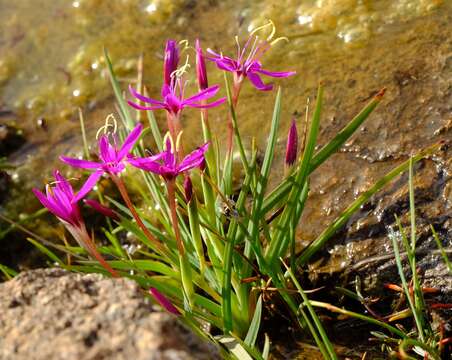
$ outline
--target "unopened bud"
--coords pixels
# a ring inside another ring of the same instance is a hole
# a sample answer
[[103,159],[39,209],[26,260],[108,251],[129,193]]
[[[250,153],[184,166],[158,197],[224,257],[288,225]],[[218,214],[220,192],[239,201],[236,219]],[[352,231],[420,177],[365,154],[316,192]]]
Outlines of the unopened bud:
[[296,160],[297,156],[298,146],[298,135],[297,130],[296,121],[297,120],[293,119],[288,134],[286,150],[286,157],[285,161],[287,166],[292,166]]
[[181,314],[177,308],[161,293],[155,288],[150,288],[149,291],[150,293],[157,302],[166,310],[171,313],[179,316]]
[[186,176],[184,180],[183,186],[184,188],[186,202],[188,203],[191,201],[193,194],[193,189],[192,182],[189,176]]
[[90,199],[86,199],[85,198],[84,203],[103,215],[111,218],[114,220],[119,220],[119,216],[111,209],[105,206],[94,200]]
[[203,90],[207,88],[208,88],[208,84],[206,68],[204,54],[203,56],[203,51],[200,45],[199,39],[197,39],[195,43],[196,51],[196,66],[197,78],[199,89],[199,90]]
[[179,49],[176,41],[172,40],[168,40],[166,43],[164,58],[164,84],[171,86],[171,76],[177,69],[179,61]]

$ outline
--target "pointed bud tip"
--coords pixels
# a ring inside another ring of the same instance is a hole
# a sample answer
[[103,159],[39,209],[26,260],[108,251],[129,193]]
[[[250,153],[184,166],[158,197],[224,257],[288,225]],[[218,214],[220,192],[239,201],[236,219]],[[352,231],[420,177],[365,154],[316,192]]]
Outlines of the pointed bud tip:
[[184,180],[183,186],[184,188],[186,202],[189,203],[191,200],[193,196],[193,187],[192,182],[190,176],[186,176]]
[[298,145],[298,134],[295,117],[294,119],[293,117],[291,125],[289,129],[287,140],[286,151],[286,160],[285,158],[286,165],[291,166],[293,165],[297,157]]

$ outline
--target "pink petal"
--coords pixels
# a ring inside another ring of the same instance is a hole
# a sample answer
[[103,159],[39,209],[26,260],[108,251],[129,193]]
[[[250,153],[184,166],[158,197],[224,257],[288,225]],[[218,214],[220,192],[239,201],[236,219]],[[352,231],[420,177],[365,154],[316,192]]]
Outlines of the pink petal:
[[139,105],[133,102],[128,100],[127,102],[129,105],[130,106],[138,110],[155,110],[164,108],[164,106],[157,105],[155,106],[146,107],[146,106]]
[[114,159],[111,159],[110,155],[110,151],[109,149],[110,145],[108,141],[108,139],[106,135],[102,135],[99,140],[98,146],[99,148],[99,155],[103,162],[110,162]]
[[204,153],[206,152],[209,145],[209,141],[197,149],[192,152],[184,158],[177,168],[178,173],[186,171],[196,167],[200,166],[204,159]]
[[60,189],[62,191],[69,197],[73,197],[73,191],[72,187],[68,181],[62,176],[58,170],[55,170],[54,173],[54,177],[56,180],[56,187]]
[[211,97],[215,96],[219,89],[219,85],[215,85],[201,91],[197,94],[184,100],[182,104],[190,105],[190,103],[194,102],[198,102],[202,100],[211,98]]
[[185,105],[191,107],[196,108],[209,108],[217,106],[225,102],[226,100],[226,98],[221,98],[213,102],[205,104],[199,104],[193,103]]
[[101,167],[101,164],[96,162],[84,160],[62,156],[60,156],[60,160],[69,165],[77,168],[88,169],[95,169]]
[[123,159],[127,154],[133,147],[140,136],[142,131],[142,125],[139,123],[130,133],[125,140],[121,148],[118,153],[118,159]]
[[268,76],[282,78],[291,76],[296,74],[296,72],[295,71],[281,72],[273,72],[262,69],[257,69],[255,71]]
[[132,95],[136,98],[143,102],[148,103],[155,105],[162,105],[164,104],[160,101],[149,98],[144,96],[140,94],[130,85],[129,86],[129,90]]
[[143,170],[152,172],[158,174],[160,174],[160,170],[161,166],[162,165],[157,162],[143,158],[138,158],[134,159],[129,159],[128,162],[133,166],[139,168]]
[[257,74],[253,73],[247,73],[247,76],[253,85],[259,90],[263,91],[267,91],[272,90],[273,86],[274,85],[268,84],[269,85],[264,84],[261,78]]
[[56,216],[63,219],[66,219],[66,215],[64,211],[52,201],[52,202],[39,190],[35,188],[31,189],[35,195],[44,207],[45,207],[52,213]]
[[101,176],[102,176],[103,172],[102,170],[98,170],[90,175],[85,183],[71,202],[74,204],[76,203],[81,199],[94,187]]

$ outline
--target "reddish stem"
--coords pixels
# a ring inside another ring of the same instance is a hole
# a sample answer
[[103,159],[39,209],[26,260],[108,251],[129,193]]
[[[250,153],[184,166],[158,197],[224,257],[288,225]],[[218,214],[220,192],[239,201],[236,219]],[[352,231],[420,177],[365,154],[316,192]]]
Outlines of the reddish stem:
[[167,251],[162,245],[152,234],[149,230],[144,224],[141,219],[133,205],[131,200],[129,196],[123,180],[114,174],[110,174],[113,181],[117,187],[123,199],[131,213],[136,222],[150,242],[158,249],[160,253],[167,255]]
[[113,277],[118,278],[120,277],[118,273],[114,270],[111,267],[105,260],[100,253],[99,253],[95,244],[91,237],[89,235],[87,231],[84,223],[79,224],[81,225],[76,226],[66,223],[64,224],[67,229],[73,236],[77,241],[81,247],[82,247],[102,265]]
[[181,236],[179,227],[178,222],[176,206],[175,189],[175,179],[167,181],[168,197],[171,215],[172,222],[175,234],[178,250],[181,257],[184,255],[185,251]]

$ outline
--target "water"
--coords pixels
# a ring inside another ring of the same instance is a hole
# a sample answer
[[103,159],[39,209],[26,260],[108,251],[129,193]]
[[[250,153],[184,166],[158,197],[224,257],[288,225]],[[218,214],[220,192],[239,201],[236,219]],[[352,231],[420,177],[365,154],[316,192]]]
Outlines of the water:
[[[293,113],[300,121],[308,97],[313,99],[318,81],[324,79],[326,90],[319,143],[326,143],[381,87],[387,87],[387,93],[382,104],[342,151],[316,171],[313,177],[311,195],[298,235],[300,247],[312,240],[354,199],[377,179],[415,151],[443,139],[451,139],[451,44],[452,2],[436,0],[348,0],[286,1],[283,7],[280,1],[154,0],[90,0],[68,1],[40,0],[0,0],[0,124],[13,124],[23,129],[28,143],[8,157],[17,169],[11,172],[13,183],[7,208],[24,213],[39,208],[29,195],[31,186],[42,186],[56,166],[68,174],[69,169],[56,160],[59,154],[81,154],[81,140],[77,111],[81,106],[86,119],[90,139],[108,114],[115,111],[112,91],[106,74],[103,48],[107,47],[124,88],[135,81],[138,57],[144,53],[144,80],[151,96],[160,94],[163,46],[167,38],[195,40],[199,36],[203,46],[235,54],[234,35],[246,38],[248,32],[271,18],[276,25],[278,35],[288,37],[288,42],[279,42],[264,58],[264,67],[274,71],[296,70],[297,76],[277,81],[283,88],[283,116],[275,172],[281,174],[286,132]],[[362,212],[356,224],[345,229],[334,251],[344,254],[333,267],[359,260],[359,255],[372,256],[374,238],[381,236],[378,231],[382,215],[404,196],[396,190],[404,184],[397,184],[376,199],[371,210]],[[435,189],[420,214],[429,220],[442,219],[452,206],[452,185],[447,180],[452,172],[450,151],[428,160],[419,173],[426,189]],[[248,145],[254,136],[262,147],[266,142],[274,93],[260,93],[247,84],[241,95],[238,112],[240,128]],[[196,111],[187,110],[183,118],[186,140],[191,145],[199,143],[200,120]],[[224,133],[227,116],[224,108],[212,110],[210,118],[219,134]],[[209,64],[209,83],[222,83],[222,74]],[[366,239],[365,252],[363,246],[339,248],[356,239]],[[158,118],[164,125],[164,114],[157,113]],[[193,60],[193,49],[186,52]]]

